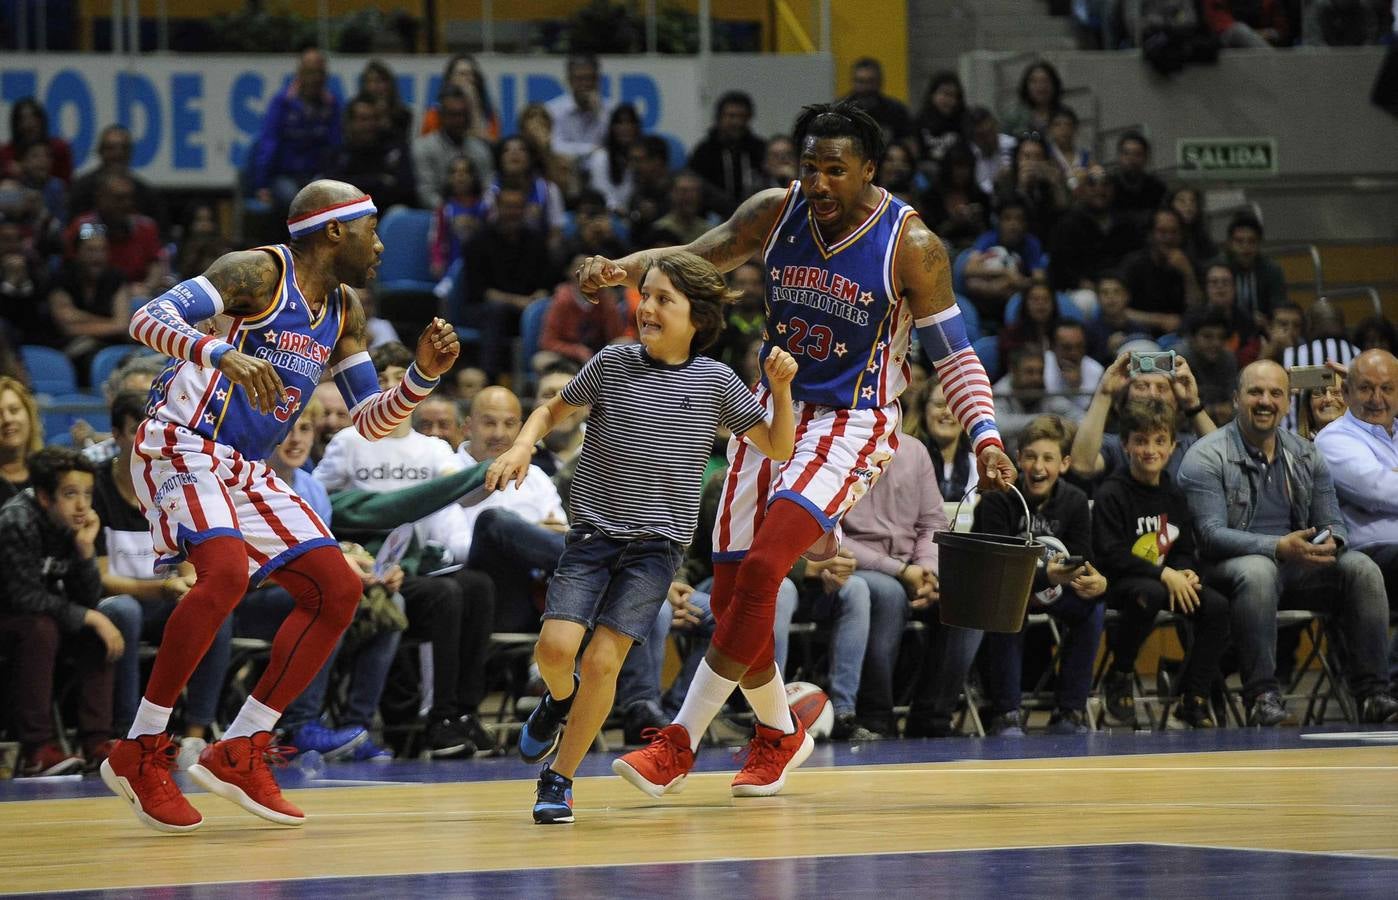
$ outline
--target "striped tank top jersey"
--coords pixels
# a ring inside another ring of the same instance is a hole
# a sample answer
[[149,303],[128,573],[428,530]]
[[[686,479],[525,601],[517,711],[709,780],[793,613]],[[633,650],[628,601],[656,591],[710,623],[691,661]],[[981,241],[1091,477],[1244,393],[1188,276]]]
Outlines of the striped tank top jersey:
[[283,272],[274,300],[266,310],[251,316],[233,318],[221,337],[240,352],[272,363],[286,388],[287,399],[272,412],[264,415],[252,405],[243,387],[233,384],[219,370],[178,359],[172,360],[153,385],[147,413],[153,420],[180,425],[207,439],[233,448],[247,460],[264,460],[285,437],[315,389],[341,335],[344,319],[344,296],[341,288],[332,293],[316,316],[296,285],[294,261],[287,245],[259,248],[276,254]]
[[797,359],[799,370],[791,388],[794,399],[816,405],[839,408],[874,409],[892,404],[907,385],[910,372],[906,360],[913,325],[911,313],[893,288],[893,272],[900,238],[915,210],[880,188],[880,201],[865,221],[847,237],[828,245],[819,233],[798,180],[790,186],[777,222],[762,248],[768,279],[767,318],[777,332],[765,334],[764,355],[772,345],[783,347]]

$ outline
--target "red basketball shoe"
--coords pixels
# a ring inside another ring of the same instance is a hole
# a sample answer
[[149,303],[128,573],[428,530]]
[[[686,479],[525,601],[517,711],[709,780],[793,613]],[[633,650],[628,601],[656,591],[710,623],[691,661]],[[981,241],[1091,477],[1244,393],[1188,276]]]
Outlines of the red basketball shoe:
[[808,758],[814,747],[814,742],[798,718],[792,716],[796,731],[789,735],[759,723],[755,723],[755,733],[747,748],[747,759],[742,769],[733,779],[731,789],[734,797],[772,796],[783,788],[787,773],[798,767]]
[[630,752],[612,762],[612,770],[641,791],[657,799],[668,792],[678,792],[683,789],[684,782],[696,759],[690,745],[690,737],[684,726],[672,724],[660,729],[646,728],[640,737],[650,739],[651,743],[642,749]]
[[183,833],[195,830],[202,824],[202,816],[187,800],[169,775],[175,767],[178,750],[168,734],[160,733],[116,741],[99,769],[102,780],[112,791],[130,802],[138,819],[153,829],[169,833]]
[[259,732],[254,735],[222,740],[208,745],[188,771],[191,778],[207,790],[236,804],[256,815],[274,823],[295,826],[302,825],[307,817],[300,809],[283,798],[269,766],[269,761],[281,765],[294,749],[272,745],[272,732]]

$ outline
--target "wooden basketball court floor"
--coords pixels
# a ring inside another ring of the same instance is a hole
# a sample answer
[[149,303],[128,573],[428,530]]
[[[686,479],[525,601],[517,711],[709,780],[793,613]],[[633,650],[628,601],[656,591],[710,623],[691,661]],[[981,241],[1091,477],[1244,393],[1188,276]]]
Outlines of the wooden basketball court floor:
[[577,824],[544,828],[530,822],[534,769],[513,758],[434,763],[332,764],[317,778],[289,768],[281,781],[312,818],[299,830],[271,826],[208,794],[190,793],[207,822],[196,834],[164,837],[146,829],[95,778],[0,783],[0,893],[119,897],[536,897],[541,896],[767,898],[847,896],[1048,897],[1398,897],[1398,733],[1282,729],[920,741],[821,745],[778,797],[736,800],[727,791],[734,765],[729,751],[706,747],[684,793],[652,801],[609,773],[610,756],[589,756],[575,786]]

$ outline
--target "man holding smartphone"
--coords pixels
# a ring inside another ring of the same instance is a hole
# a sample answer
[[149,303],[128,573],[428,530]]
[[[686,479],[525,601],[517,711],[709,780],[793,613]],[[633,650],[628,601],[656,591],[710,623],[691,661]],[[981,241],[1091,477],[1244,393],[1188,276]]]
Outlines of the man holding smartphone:
[[1279,608],[1300,608],[1330,613],[1341,628],[1348,657],[1344,669],[1365,723],[1398,722],[1398,702],[1391,694],[1385,667],[1388,615],[1382,575],[1374,561],[1362,553],[1344,553],[1348,539],[1328,467],[1315,445],[1278,427],[1288,407],[1291,387],[1287,371],[1275,362],[1263,359],[1243,369],[1235,396],[1236,420],[1199,440],[1186,455],[1178,475],[1195,523],[1205,582],[1232,598],[1232,623],[1250,725],[1275,726],[1288,718],[1276,676],[1276,613]]
[[[1316,435],[1315,442],[1332,473],[1351,547],[1373,558],[1384,575],[1390,607],[1398,600],[1398,425],[1398,358],[1386,350],[1376,349],[1364,352],[1351,363],[1343,387],[1348,411]],[[1398,638],[1390,652],[1390,675],[1398,663]]]
[[[1175,445],[1165,470],[1175,480],[1185,454],[1195,441],[1215,430],[1216,426],[1205,410],[1196,381],[1188,363],[1183,357],[1166,355],[1166,351],[1143,353],[1123,352],[1105,371],[1086,412],[1079,423],[1072,447],[1072,472],[1081,480],[1094,483],[1128,467],[1128,460],[1118,435],[1104,433],[1112,412],[1119,416],[1128,402],[1157,399],[1176,410],[1176,421],[1189,428],[1176,435]],[[1142,356],[1151,360],[1149,372],[1141,362]]]

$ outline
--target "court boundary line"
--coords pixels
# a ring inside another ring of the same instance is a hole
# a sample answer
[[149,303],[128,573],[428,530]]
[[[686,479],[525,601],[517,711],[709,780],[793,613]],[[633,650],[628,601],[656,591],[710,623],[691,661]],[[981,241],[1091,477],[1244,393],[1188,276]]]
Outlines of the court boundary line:
[[[953,855],[1009,851],[1068,850],[1103,848],[1163,847],[1200,850],[1239,851],[1279,854],[1295,854],[1398,863],[1398,858],[1347,851],[1317,851],[1219,846],[1174,842],[1145,841],[1109,842],[1071,844],[1037,844],[931,850],[844,852],[766,856],[718,857],[696,860],[661,860],[608,863],[588,863],[565,866],[549,866],[525,869],[509,868],[451,869],[390,874],[338,875],[318,875],[250,880],[210,881],[132,885],[95,889],[102,891],[138,891],[173,888],[197,888],[320,881],[398,878],[416,878],[449,875],[467,875],[515,872],[520,874],[589,869],[628,868],[647,866],[690,866],[714,863],[750,863],[887,856]],[[52,891],[29,891],[7,894],[13,896],[61,895],[93,892],[94,888],[75,888]]]

